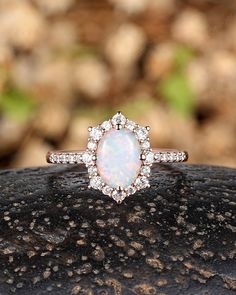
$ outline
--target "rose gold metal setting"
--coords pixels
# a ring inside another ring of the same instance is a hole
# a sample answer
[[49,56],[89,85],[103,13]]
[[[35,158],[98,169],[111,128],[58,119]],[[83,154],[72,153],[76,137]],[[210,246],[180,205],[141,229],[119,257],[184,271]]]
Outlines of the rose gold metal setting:
[[[47,153],[46,159],[48,163],[55,164],[81,164],[83,163],[82,158],[84,151],[51,151]],[[186,151],[159,149],[153,149],[154,155],[154,162],[152,163],[175,163],[186,162],[188,159],[188,154]],[[142,161],[145,159],[145,155],[141,154],[140,156]]]
[[[184,151],[161,149],[151,149],[150,145],[149,134],[150,128],[149,126],[143,127],[128,119],[119,112],[109,120],[105,121],[100,125],[88,128],[89,134],[87,149],[84,151],[49,151],[46,157],[48,163],[61,164],[85,164],[88,170],[90,181],[89,188],[94,188],[113,198],[117,203],[121,203],[126,197],[133,194],[137,191],[151,186],[148,179],[150,175],[151,167],[153,163],[174,163],[187,161],[188,157],[188,153]],[[140,157],[141,163],[141,167],[136,179],[129,187],[125,188],[117,187],[118,188],[113,188],[104,183],[99,174],[96,164],[96,151],[100,140],[112,127],[118,130],[125,128],[133,132],[135,135],[140,145],[141,152]]]

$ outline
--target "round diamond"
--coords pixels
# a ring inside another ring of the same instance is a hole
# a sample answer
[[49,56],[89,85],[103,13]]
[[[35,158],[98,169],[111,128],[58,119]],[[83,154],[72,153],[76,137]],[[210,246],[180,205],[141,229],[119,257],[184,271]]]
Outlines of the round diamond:
[[168,162],[171,161],[171,155],[172,154],[168,153],[167,153],[166,157],[167,155],[167,160]]
[[77,154],[76,157],[76,161],[77,163],[81,163],[82,159],[82,154]]
[[178,161],[183,161],[184,159],[184,154],[182,152],[178,152],[177,157]]
[[140,177],[138,177],[135,182],[135,184],[138,189],[142,189],[147,187],[149,186],[149,182],[147,178],[148,177],[142,176]]
[[141,169],[141,174],[147,176],[149,176],[151,171],[151,168],[148,166],[143,166]]
[[93,150],[92,151],[96,150],[97,146],[96,142],[93,141],[89,141],[87,146],[89,150]]
[[136,125],[136,123],[132,121],[127,119],[126,124],[126,128],[132,131],[135,129]]
[[164,153],[162,154],[161,155],[161,161],[164,162],[168,162],[168,155]]
[[172,162],[176,161],[176,155],[173,153],[169,153],[168,156],[169,161]]
[[60,154],[60,162],[64,164],[68,161],[67,160],[66,155],[62,154],[61,156]]
[[120,203],[125,199],[127,195],[124,191],[120,191],[114,190],[112,194],[112,198],[118,203]]
[[49,162],[56,163],[57,161],[56,155],[50,155],[49,160],[51,161]]
[[90,176],[96,176],[97,174],[97,168],[95,166],[91,166],[88,168],[88,172]]
[[152,164],[154,161],[154,153],[153,152],[149,152],[145,154],[145,161],[144,159],[145,164]]
[[83,152],[82,159],[83,163],[86,163],[84,164],[89,165],[93,163],[93,154],[89,152],[85,152],[84,154]]
[[117,113],[117,114],[113,116],[111,120],[113,125],[122,125],[122,126],[126,123],[126,119],[124,115],[120,113]]
[[127,194],[129,195],[133,195],[136,191],[135,187],[133,186],[129,186],[127,189]]
[[101,125],[102,128],[106,131],[110,130],[112,126],[111,122],[109,121],[104,121]]
[[54,159],[55,163],[60,163],[60,156],[56,155],[54,155]]
[[93,140],[97,141],[101,139],[99,138],[101,138],[103,134],[101,129],[98,127],[93,127],[90,132],[90,136]]
[[147,138],[148,134],[148,130],[144,127],[138,127],[136,130],[136,134],[137,138],[141,141],[143,141]]
[[141,143],[141,147],[142,149],[146,149],[150,148],[150,142],[149,141],[145,141]]
[[90,179],[90,186],[95,189],[101,189],[102,187],[102,181],[101,177],[97,176],[96,176]]
[[76,155],[69,155],[68,158],[69,163],[72,164],[76,162]]
[[110,196],[113,190],[112,188],[108,186],[104,186],[102,190],[103,194],[108,195]]

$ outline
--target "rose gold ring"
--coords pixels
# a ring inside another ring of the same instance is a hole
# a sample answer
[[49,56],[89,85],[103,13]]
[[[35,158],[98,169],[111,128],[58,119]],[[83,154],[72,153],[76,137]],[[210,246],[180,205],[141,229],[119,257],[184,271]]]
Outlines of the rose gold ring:
[[151,149],[150,144],[149,135],[150,127],[143,127],[128,119],[120,112],[119,112],[110,119],[95,127],[88,127],[89,135],[86,151],[52,151],[48,152],[46,158],[48,163],[61,164],[85,164],[88,170],[90,181],[89,187],[95,189],[102,191],[102,193],[111,197],[120,204],[127,196],[132,195],[137,191],[145,188],[150,187],[149,179],[151,172],[151,167],[153,163],[173,163],[184,162],[188,160],[188,153],[185,151],[180,151],[173,149]]

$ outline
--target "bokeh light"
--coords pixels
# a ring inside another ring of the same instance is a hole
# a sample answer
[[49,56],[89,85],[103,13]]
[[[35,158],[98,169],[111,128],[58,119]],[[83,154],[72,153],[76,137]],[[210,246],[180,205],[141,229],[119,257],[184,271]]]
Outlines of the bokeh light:
[[7,168],[45,165],[45,153],[51,149],[81,149],[85,147],[87,138],[87,127],[101,122],[119,110],[131,119],[143,125],[151,125],[151,141],[153,146],[189,150],[191,163],[206,163],[236,167],[236,1],[198,0],[70,0],[51,1],[47,0],[0,0],[0,168]]

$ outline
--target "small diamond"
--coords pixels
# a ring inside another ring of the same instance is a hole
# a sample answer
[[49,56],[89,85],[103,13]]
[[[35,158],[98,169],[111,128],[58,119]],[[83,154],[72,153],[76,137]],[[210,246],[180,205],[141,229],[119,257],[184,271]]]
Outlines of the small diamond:
[[164,153],[162,154],[161,155],[161,161],[164,162],[168,162],[168,155]]
[[82,159],[83,163],[86,163],[84,164],[89,165],[93,163],[93,154],[89,152],[85,152],[84,154],[83,152]]
[[183,161],[184,160],[184,156],[182,152],[178,152],[177,157],[177,161]]
[[120,191],[114,190],[112,194],[112,198],[118,203],[120,203],[125,199],[127,195],[124,191]]
[[103,194],[108,195],[110,196],[113,190],[112,188],[108,186],[104,186],[102,190]]
[[166,159],[168,163],[170,160],[170,153],[166,153]]
[[151,168],[148,166],[143,166],[141,169],[141,174],[147,176],[149,176],[151,171]]
[[112,125],[110,121],[104,121],[101,125],[102,128],[106,131],[110,130],[112,127]]
[[77,163],[81,163],[82,161],[82,154],[77,154],[76,157],[76,161]]
[[103,134],[101,129],[98,127],[93,127],[89,133],[90,133],[90,137],[94,140],[97,141],[101,139],[99,138],[101,138]]
[[133,195],[136,191],[135,187],[133,186],[129,186],[127,189],[127,194],[129,195]]
[[141,127],[141,126],[137,128],[136,131],[136,135],[138,139],[139,140],[143,141],[147,138],[148,134],[148,130],[144,127]]
[[102,187],[102,181],[101,177],[97,176],[96,176],[90,179],[90,186],[95,189],[101,189]]
[[146,157],[144,161],[146,165],[147,164],[152,164],[154,161],[154,153],[153,152],[149,152],[144,156]]
[[50,162],[55,163],[57,162],[56,157],[56,155],[50,155],[49,160]]
[[126,122],[126,119],[124,115],[120,113],[117,113],[117,114],[113,116],[111,120],[113,125],[120,125],[124,126]]
[[149,186],[149,182],[147,178],[148,177],[142,176],[140,177],[138,177],[135,182],[135,184],[138,189],[142,189],[147,187]]
[[68,158],[69,163],[72,164],[76,162],[76,155],[69,155]]
[[97,174],[97,168],[95,166],[92,166],[88,167],[88,174],[91,176],[96,176]]
[[60,163],[60,156],[59,155],[55,155],[54,158],[56,163]]
[[141,143],[141,147],[142,149],[146,149],[150,148],[150,142],[149,141],[145,141]]
[[96,150],[97,146],[96,142],[92,141],[89,141],[87,145],[87,147],[88,149],[93,151]]
[[169,156],[169,160],[172,162],[176,161],[177,159],[176,153],[170,153]]
[[135,129],[136,125],[136,123],[132,121],[127,119],[126,124],[126,128],[132,131]]
[[60,163],[64,163],[63,164],[67,163],[67,158],[65,154],[61,154],[60,157]]

